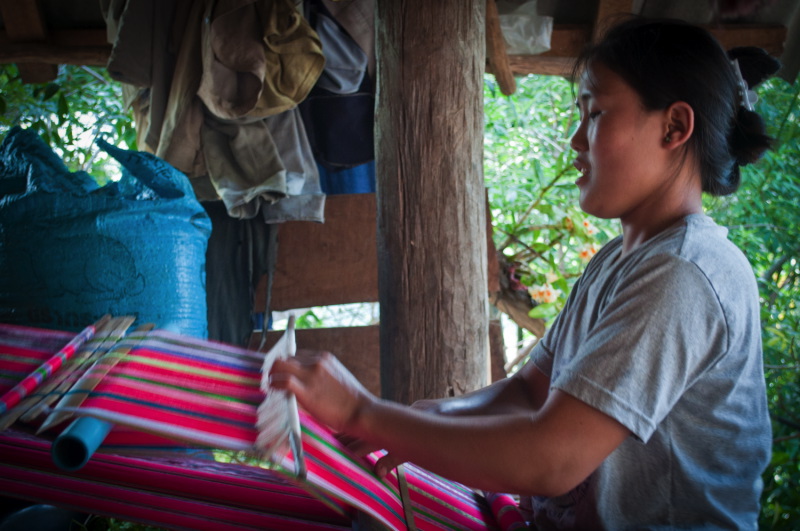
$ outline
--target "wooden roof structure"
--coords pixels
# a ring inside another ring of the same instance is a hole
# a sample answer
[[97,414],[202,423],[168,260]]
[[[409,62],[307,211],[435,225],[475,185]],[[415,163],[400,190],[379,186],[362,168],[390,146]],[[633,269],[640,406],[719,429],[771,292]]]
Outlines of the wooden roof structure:
[[[376,233],[377,276],[380,307],[380,383],[383,396],[408,404],[417,399],[461,394],[487,383],[488,331],[486,207],[482,169],[483,145],[482,87],[484,71],[493,72],[506,94],[514,91],[514,76],[526,74],[564,75],[583,45],[593,39],[616,13],[637,13],[652,17],[669,16],[707,25],[726,47],[757,44],[785,63],[784,78],[795,80],[800,49],[800,3],[795,0],[708,0],[539,0],[539,14],[553,15],[554,25],[550,50],[539,55],[508,55],[502,40],[495,0],[375,0],[376,53],[378,64],[375,139],[377,185]],[[42,82],[54,78],[58,64],[104,66],[111,52],[98,0],[0,0],[0,63],[16,63],[28,82]],[[764,6],[749,13],[748,5]],[[725,4],[727,11],[713,8]]]
[[[502,58],[502,47],[496,47],[489,66],[498,76],[536,74],[561,75],[585,43],[592,39],[610,15],[627,12],[656,17],[669,16],[707,25],[719,40],[728,48],[740,45],[757,45],[782,60],[786,67],[782,76],[793,81],[800,67],[800,4],[794,0],[768,0],[759,2],[706,0],[538,0],[539,14],[553,17],[554,23],[550,50],[538,55],[512,55]],[[0,0],[0,63],[18,63],[30,82],[46,81],[53,78],[57,64],[105,66],[112,46],[107,42],[105,24],[98,0]],[[487,36],[490,46],[501,37],[495,2],[489,2],[487,13]],[[738,12],[731,8],[726,19],[714,10],[714,4],[753,4],[761,7],[749,12],[740,7]]]

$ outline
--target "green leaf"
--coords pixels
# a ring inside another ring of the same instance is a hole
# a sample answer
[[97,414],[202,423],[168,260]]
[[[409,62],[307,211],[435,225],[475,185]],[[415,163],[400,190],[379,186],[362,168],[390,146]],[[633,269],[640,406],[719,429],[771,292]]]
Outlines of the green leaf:
[[46,101],[53,97],[57,93],[58,93],[61,88],[58,83],[52,82],[46,85],[42,93],[42,101]]
[[67,117],[69,114],[69,104],[65,96],[62,91],[58,99],[58,104],[57,111],[59,116],[63,117]]
[[556,311],[555,305],[552,303],[543,303],[538,305],[533,308],[528,312],[528,316],[535,319],[547,319],[553,316]]

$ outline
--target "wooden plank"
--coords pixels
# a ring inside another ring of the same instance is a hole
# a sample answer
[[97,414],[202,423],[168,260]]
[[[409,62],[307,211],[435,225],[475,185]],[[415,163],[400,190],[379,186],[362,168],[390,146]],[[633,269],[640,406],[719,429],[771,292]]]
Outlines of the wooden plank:
[[502,32],[496,0],[486,0],[486,42],[487,62],[490,71],[494,74],[501,92],[505,95],[512,95],[516,90],[516,83],[509,64],[505,40]]
[[[378,277],[376,231],[376,194],[346,194],[326,197],[325,223],[287,222],[280,225],[279,234],[278,256],[272,290],[271,309],[277,311],[301,308],[378,301]],[[499,290],[499,265],[491,236],[491,217],[488,207],[488,195],[486,195],[487,275],[487,287],[490,292]],[[255,311],[262,311],[266,304],[267,276],[260,278],[256,291],[254,305]]]
[[484,188],[482,168],[483,150],[483,88],[486,0],[407,0],[378,0],[376,4],[376,44],[379,69],[376,109],[376,163],[378,207],[378,258],[381,323],[381,383],[383,396],[404,404],[418,399],[459,395],[488,383],[488,311]]
[[[299,356],[307,355],[309,351],[331,351],[353,375],[371,392],[377,396],[381,394],[380,385],[379,326],[372,326],[315,329],[296,329],[296,339]],[[264,350],[268,349],[275,344],[283,331],[269,331],[267,335]],[[259,346],[261,339],[261,334],[256,332],[251,339],[249,347],[254,349]]]
[[[327,196],[325,210],[325,223],[301,222],[287,222],[280,225],[278,236],[278,255],[271,297],[271,310],[281,310],[362,302],[378,302],[376,231],[376,194],[348,194]],[[264,276],[257,287],[255,308],[264,308],[266,303],[266,288],[267,280]]]

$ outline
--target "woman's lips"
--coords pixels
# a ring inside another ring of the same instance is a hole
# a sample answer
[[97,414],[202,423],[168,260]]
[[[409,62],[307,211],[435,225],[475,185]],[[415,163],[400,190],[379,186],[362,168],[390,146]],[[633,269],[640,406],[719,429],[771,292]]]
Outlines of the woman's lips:
[[584,162],[576,159],[573,163],[574,167],[579,171],[581,175],[574,183],[579,186],[587,181],[590,174],[590,170],[588,166]]

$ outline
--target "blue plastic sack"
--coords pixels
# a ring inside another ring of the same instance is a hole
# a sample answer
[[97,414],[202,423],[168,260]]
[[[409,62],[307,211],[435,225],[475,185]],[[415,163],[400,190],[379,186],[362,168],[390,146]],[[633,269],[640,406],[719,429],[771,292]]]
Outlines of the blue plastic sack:
[[153,323],[158,327],[201,338],[207,337],[207,312],[205,282],[205,255],[211,228],[210,219],[196,198],[187,177],[153,154],[119,149],[100,140],[97,144],[122,165],[122,179],[101,187],[85,172],[72,173],[37,135],[17,127],[11,130],[0,147],[0,322],[67,330],[79,330],[106,314],[136,316],[139,323]]

